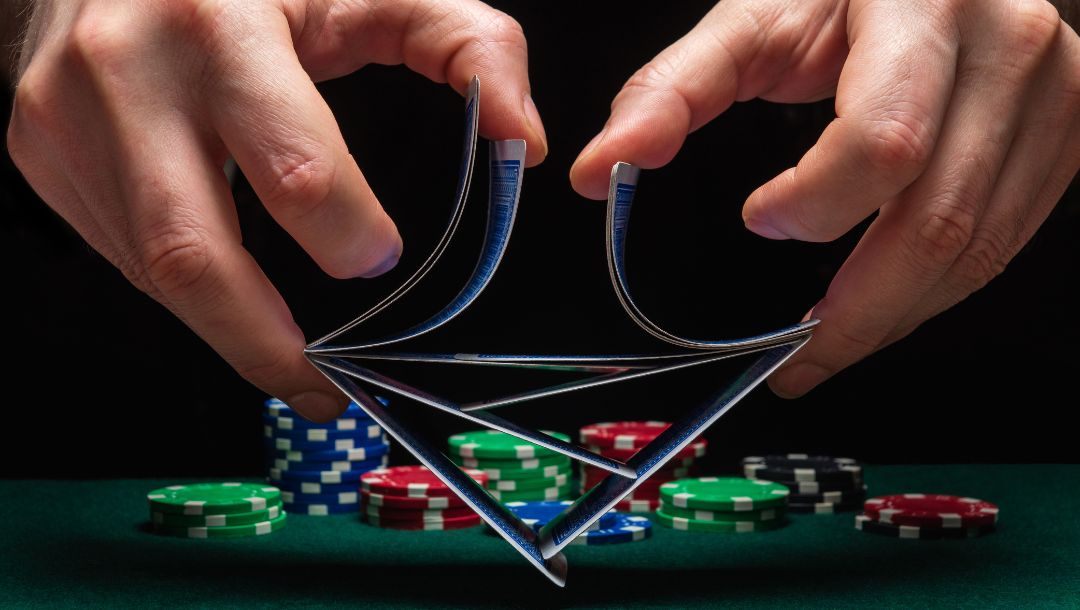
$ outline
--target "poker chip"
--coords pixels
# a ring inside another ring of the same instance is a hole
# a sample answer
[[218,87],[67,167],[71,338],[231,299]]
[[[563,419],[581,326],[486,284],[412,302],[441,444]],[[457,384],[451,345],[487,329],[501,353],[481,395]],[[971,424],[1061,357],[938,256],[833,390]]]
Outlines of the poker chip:
[[358,511],[360,476],[369,471],[385,467],[388,463],[390,444],[383,431],[368,414],[355,404],[350,404],[339,419],[320,424],[303,418],[279,401],[272,399],[267,402],[263,418],[268,480],[281,489],[286,510],[294,514],[325,515]]
[[771,521],[785,518],[786,511],[784,507],[771,508],[752,511],[716,511],[682,508],[670,505],[663,505],[660,510],[667,516],[673,518],[680,518],[697,521],[735,522],[750,521]]
[[631,499],[623,499],[616,503],[615,507],[616,511],[632,513],[645,513],[654,512],[660,505],[660,499],[637,500]]
[[[464,458],[516,459],[520,460],[536,458],[545,455],[554,455],[558,453],[553,451],[503,432],[492,430],[481,430],[452,435],[448,440],[451,453]],[[548,435],[566,442],[570,442],[570,437],[561,433],[549,431],[542,431]]]
[[534,458],[520,460],[516,459],[493,459],[465,458],[454,455],[450,456],[451,461],[461,467],[479,469],[494,469],[502,471],[533,471],[553,466],[564,468],[569,468],[571,461],[569,457],[559,454],[545,455]]
[[434,521],[396,520],[382,519],[378,517],[362,513],[361,517],[363,521],[377,527],[389,529],[425,531],[438,530],[450,530],[470,528],[480,525],[482,521],[478,515],[464,517],[450,518]]
[[282,512],[282,506],[278,504],[262,510],[243,513],[200,515],[188,515],[173,513],[166,513],[155,511],[151,511],[151,524],[183,528],[194,527],[217,527],[241,525],[247,525],[276,519]]
[[860,503],[865,499],[867,487],[863,485],[857,488],[837,491],[827,491],[819,493],[803,494],[792,491],[789,497],[789,503],[796,504],[805,504],[828,503],[839,504]]
[[[625,462],[634,456],[641,449],[629,449],[611,448],[588,444],[586,448],[602,456]],[[703,457],[706,453],[707,443],[705,439],[699,439],[685,447],[673,456],[672,460],[678,459],[695,458]],[[665,466],[671,465],[669,461]]]
[[385,465],[384,458],[390,449],[387,445],[381,445],[376,451],[368,452],[362,449],[353,451],[360,451],[366,458],[351,460],[345,460],[325,462],[303,461],[296,461],[278,458],[273,459],[271,468],[286,471],[349,471],[361,469],[371,469]]
[[287,520],[287,513],[283,511],[275,517],[269,520],[251,524],[220,526],[198,526],[184,527],[167,525],[162,523],[154,524],[153,528],[156,533],[174,536],[192,538],[230,538],[256,536],[269,534],[284,527]]
[[[365,491],[387,495],[419,497],[440,496],[451,496],[456,495],[436,475],[423,466],[396,466],[370,471],[360,477],[361,486]],[[465,473],[482,485],[487,484],[487,477],[481,470],[465,469]]]
[[385,460],[381,458],[371,460],[351,463],[355,469],[351,470],[313,470],[269,468],[269,478],[276,480],[287,480],[306,481],[326,483],[342,483],[359,481],[361,476],[369,471],[385,466]]
[[360,494],[354,489],[350,491],[344,491],[337,493],[307,493],[287,491],[282,491],[282,499],[287,507],[296,504],[319,504],[352,505],[352,510],[356,510],[356,506],[360,500]]
[[981,525],[957,527],[925,527],[910,525],[901,525],[890,523],[881,523],[865,515],[856,515],[855,520],[855,529],[865,532],[902,539],[918,539],[923,540],[946,539],[962,539],[982,536],[995,531],[996,525]]
[[474,467],[488,475],[489,482],[493,481],[508,480],[518,480],[534,478],[552,478],[561,475],[569,475],[571,470],[569,459],[563,464],[555,464],[538,468],[524,469],[513,469],[509,468],[487,467],[486,461],[482,466],[478,460],[471,460],[479,465]]
[[312,441],[281,437],[277,437],[264,439],[264,444],[269,450],[286,451],[316,452],[341,451],[382,445],[387,443],[387,439],[383,436],[372,438],[342,438],[325,441]]
[[295,515],[299,514],[311,516],[328,516],[338,514],[342,514],[357,513],[359,506],[357,503],[346,504],[328,503],[291,502],[286,504],[286,508],[288,512]]
[[[275,462],[279,460],[295,463],[313,463],[355,461],[363,461],[385,455],[390,450],[387,440],[384,436],[381,442],[352,449],[323,451],[303,451],[273,450],[270,455]],[[315,468],[324,470],[328,468]]]
[[997,523],[999,508],[992,503],[974,498],[935,494],[918,494],[912,493],[877,497],[867,500],[864,505],[864,514],[876,522],[925,527],[960,528],[976,526],[991,526]]
[[[574,501],[567,500],[563,501],[520,501],[503,503],[506,507],[534,531],[539,532],[539,530],[565,511],[572,505]],[[590,531],[613,527],[616,523],[616,514],[610,511],[603,515],[595,522],[588,527]]]
[[492,497],[501,502],[526,501],[540,500],[545,501],[552,501],[565,499],[571,493],[571,484],[568,482],[562,486],[537,489],[532,489],[520,491],[502,491],[488,488],[488,492]]
[[568,474],[560,474],[550,478],[542,478],[544,477],[517,480],[513,479],[502,479],[494,481],[488,481],[489,489],[495,489],[501,491],[521,491],[557,487],[563,487],[568,485],[570,481]]
[[846,483],[854,481],[858,483],[862,482],[862,468],[854,459],[793,453],[784,455],[751,456],[743,459],[744,474],[747,478],[780,481],[831,483]]
[[615,513],[615,523],[610,526],[584,532],[571,541],[570,545],[586,545],[590,546],[626,543],[640,541],[650,537],[652,533],[652,523],[648,518],[621,513]]
[[583,427],[579,430],[579,438],[582,443],[599,447],[630,450],[640,449],[652,441],[671,425],[669,422],[655,421],[621,421],[617,422],[603,422],[591,424]]
[[313,422],[298,416],[283,416],[263,415],[263,424],[274,429],[287,431],[309,429],[322,429],[344,431],[362,429],[376,422],[369,417],[355,418],[340,418],[324,424]]
[[370,506],[381,506],[411,510],[434,510],[458,507],[464,507],[468,505],[456,495],[446,496],[418,497],[387,495],[365,491],[360,491],[360,498]]
[[838,503],[828,502],[806,503],[797,503],[791,502],[788,506],[788,511],[794,513],[831,514],[838,512],[843,512],[857,510],[863,505],[859,500],[852,502]]
[[790,492],[786,487],[769,481],[735,478],[700,477],[680,480],[663,484],[660,488],[660,498],[664,504],[685,508],[719,511],[746,511],[767,508],[774,508],[786,504]]
[[356,493],[358,489],[356,482],[334,483],[322,483],[311,481],[283,480],[268,479],[272,484],[281,489],[282,492],[290,492],[296,494],[313,495],[337,495],[343,493]]
[[382,520],[389,521],[436,521],[440,522],[444,520],[471,516],[476,514],[470,507],[462,507],[442,509],[426,510],[400,509],[367,505],[362,504],[360,508],[362,513],[369,516],[377,517]]
[[690,519],[668,515],[662,507],[655,515],[660,524],[673,529],[696,532],[723,533],[746,533],[773,530],[783,527],[786,523],[786,519],[781,518],[777,519],[760,521],[747,520],[741,521],[711,521]]
[[264,425],[264,439],[288,439],[296,441],[315,442],[329,442],[342,439],[359,440],[361,445],[365,439],[382,439],[383,435],[382,428],[373,422],[355,429],[333,429],[312,427],[296,429],[281,429],[268,425]]
[[247,513],[266,509],[281,502],[281,493],[279,489],[268,485],[236,482],[202,483],[187,485],[175,485],[153,490],[146,496],[152,511],[188,515],[199,515]]
[[832,492],[854,492],[864,489],[865,487],[861,480],[837,481],[827,482],[805,481],[801,482],[797,481],[765,479],[761,477],[756,477],[762,480],[770,480],[788,487],[792,494],[807,496],[812,495],[824,494]]

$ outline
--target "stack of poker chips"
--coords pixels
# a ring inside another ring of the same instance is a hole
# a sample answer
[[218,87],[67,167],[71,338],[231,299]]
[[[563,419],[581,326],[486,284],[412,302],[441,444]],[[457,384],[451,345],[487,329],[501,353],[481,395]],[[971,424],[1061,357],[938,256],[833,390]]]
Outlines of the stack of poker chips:
[[935,494],[911,493],[870,498],[864,503],[864,513],[855,517],[855,528],[861,531],[899,538],[912,539],[937,539],[954,538],[958,539],[982,536],[995,530],[999,512],[998,507],[992,503],[974,498]]
[[[602,456],[625,462],[670,426],[669,422],[649,421],[596,422],[579,429],[580,441],[588,449]],[[688,445],[660,469],[643,482],[615,506],[617,510],[634,513],[653,512],[659,507],[659,487],[670,481],[695,475],[694,460],[705,456],[707,442],[702,439]],[[579,491],[583,494],[612,473],[588,464],[580,464],[580,476]]]
[[785,486],[773,482],[732,477],[702,477],[674,481],[661,486],[661,505],[655,516],[660,524],[678,530],[701,532],[741,533],[774,530],[786,524],[786,514],[789,491]]
[[[486,476],[485,488],[499,502],[555,501],[569,499],[572,493],[570,458],[508,434],[492,430],[481,430],[452,435],[448,439],[450,459],[460,467],[481,470]],[[570,438],[562,433],[546,431],[545,433],[561,440],[569,442]]]
[[[433,473],[424,466],[398,466],[370,471],[361,477],[361,520],[380,528],[407,530],[447,530],[473,527],[481,524],[481,518],[444,483]],[[465,473],[482,485],[487,482],[486,476],[480,471],[465,469]]]
[[264,417],[264,433],[266,443],[269,481],[281,489],[284,506],[289,512],[321,516],[338,513],[356,512],[359,507],[359,479],[362,474],[388,465],[389,443],[381,428],[357,405],[351,404],[337,420],[323,424],[310,422],[276,399],[266,401]]
[[151,491],[147,496],[153,530],[160,534],[192,538],[224,538],[247,537],[269,534],[285,526],[287,515],[282,506],[281,492],[277,488],[259,484],[227,482],[171,486]]
[[744,457],[742,461],[744,476],[750,479],[766,480],[783,484],[790,489],[789,510],[793,512],[824,514],[859,509],[866,496],[866,487],[863,482],[862,467],[858,462],[849,458],[795,454]]
[[[614,511],[610,511],[603,515],[584,532],[574,539],[570,544],[592,546],[618,544],[641,541],[652,536],[652,522],[647,518]],[[567,510],[574,502],[567,500],[557,501],[509,502],[503,504],[535,532],[539,532],[541,528]]]

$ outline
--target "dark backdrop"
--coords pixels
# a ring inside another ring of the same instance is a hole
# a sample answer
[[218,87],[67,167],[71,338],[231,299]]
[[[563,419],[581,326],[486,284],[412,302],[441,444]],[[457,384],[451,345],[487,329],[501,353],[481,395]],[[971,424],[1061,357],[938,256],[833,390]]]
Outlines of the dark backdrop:
[[[261,468],[259,407],[264,397],[235,374],[175,318],[132,287],[37,199],[3,155],[1,244],[4,275],[5,370],[0,475],[65,477],[255,475]],[[998,280],[900,343],[856,366],[800,400],[782,401],[764,389],[755,392],[707,433],[714,467],[728,466],[740,455],[765,451],[810,451],[854,456],[877,462],[966,461],[1076,461],[1075,435],[1070,425],[1076,371],[1076,327],[1080,191],[1075,184],[1040,232]],[[603,254],[603,206],[573,194],[565,176],[576,154],[604,123],[611,98],[631,72],[696,23],[710,2],[665,3],[663,11],[553,10],[544,2],[497,2],[522,23],[529,39],[534,96],[546,123],[552,151],[544,164],[525,173],[521,212],[507,260],[480,302],[423,347],[459,351],[598,352],[657,348],[625,318],[608,283]],[[831,102],[796,107],[744,102],[692,136],[672,166],[643,174],[630,250],[633,286],[650,316],[680,333],[718,337],[767,330],[798,320],[820,296],[864,227],[830,245],[770,242],[747,233],[740,222],[740,204],[755,187],[791,164],[811,145],[831,116]],[[463,104],[453,92],[398,67],[372,67],[322,86],[371,185],[402,228],[407,252],[398,269],[382,279],[340,282],[329,279],[274,225],[244,182],[235,192],[246,242],[293,307],[297,320],[311,338],[332,329],[390,290],[425,257],[443,222],[455,178]],[[725,380],[732,370],[720,367],[510,408],[505,415],[533,424],[570,431],[587,422],[616,418],[670,418]],[[517,385],[532,386],[555,379],[538,373],[524,376],[474,375],[454,369],[401,372],[461,400],[477,398]],[[477,245],[468,232],[430,288],[406,305],[406,318],[429,314],[468,270]],[[482,153],[474,183],[473,212],[481,212],[487,177]],[[463,428],[457,421],[434,418],[424,423],[436,438]],[[417,158],[430,165],[430,175],[417,169]]]

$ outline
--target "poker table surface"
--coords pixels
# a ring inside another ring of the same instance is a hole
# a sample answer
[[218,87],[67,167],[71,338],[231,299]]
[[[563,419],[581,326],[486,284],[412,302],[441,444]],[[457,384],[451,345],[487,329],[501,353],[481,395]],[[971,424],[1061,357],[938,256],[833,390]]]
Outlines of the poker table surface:
[[1080,465],[912,465],[866,466],[866,479],[871,495],[908,492],[951,493],[994,501],[1001,509],[998,530],[982,538],[938,541],[902,540],[856,531],[852,513],[792,516],[789,525],[777,531],[742,534],[710,534],[675,531],[656,525],[652,539],[630,544],[568,547],[569,574],[566,588],[556,588],[505,543],[479,527],[460,531],[411,532],[376,529],[352,515],[321,517],[290,515],[286,528],[266,536],[241,539],[181,539],[154,535],[147,528],[146,492],[162,485],[200,480],[0,481],[0,607],[130,606],[220,606],[601,607],[989,607],[1078,607],[1080,598]]

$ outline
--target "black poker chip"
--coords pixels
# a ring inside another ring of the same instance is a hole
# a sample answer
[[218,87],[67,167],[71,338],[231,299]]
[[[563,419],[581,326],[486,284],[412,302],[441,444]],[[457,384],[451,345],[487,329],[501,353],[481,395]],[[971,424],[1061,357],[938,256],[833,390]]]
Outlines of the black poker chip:
[[928,540],[937,539],[961,539],[979,537],[991,533],[997,528],[993,525],[985,525],[954,528],[902,525],[897,525],[889,523],[880,523],[865,515],[860,514],[855,517],[855,528],[861,531],[895,538]]
[[[745,477],[785,483],[817,483],[821,486],[840,485],[859,486],[862,482],[862,467],[854,460],[850,458],[823,456],[813,456],[805,454],[787,454],[783,455],[749,456],[743,459],[743,469]],[[831,489],[821,488],[816,492],[801,489],[799,493],[817,493]]]

